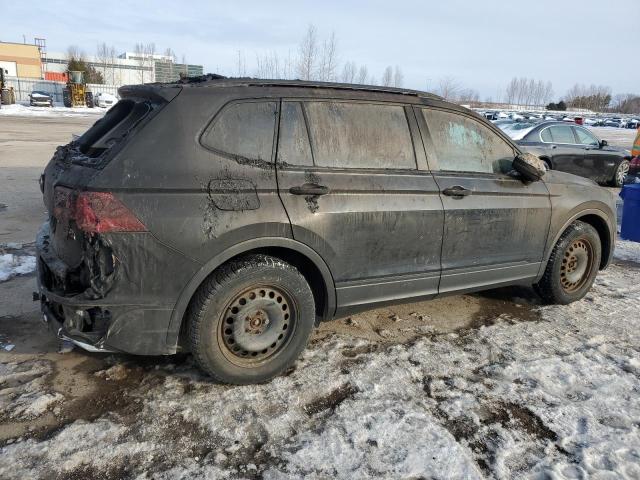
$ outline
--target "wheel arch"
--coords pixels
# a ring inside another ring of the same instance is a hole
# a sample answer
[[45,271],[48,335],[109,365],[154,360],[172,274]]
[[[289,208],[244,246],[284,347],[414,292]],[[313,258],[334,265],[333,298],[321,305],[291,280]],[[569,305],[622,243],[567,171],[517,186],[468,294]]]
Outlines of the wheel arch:
[[595,228],[601,241],[602,253],[599,269],[601,270],[607,267],[610,262],[613,252],[615,241],[615,227],[613,231],[608,221],[605,212],[597,209],[588,209],[576,213],[559,228],[549,246],[541,272],[543,272],[555,246],[563,232],[575,221],[581,221],[586,223]]
[[333,317],[336,307],[336,295],[334,281],[328,266],[319,254],[306,245],[295,240],[281,237],[261,237],[236,244],[212,258],[199,269],[182,291],[174,307],[167,333],[167,345],[176,351],[180,338],[180,334],[185,322],[185,316],[187,308],[193,296],[202,283],[217,269],[228,262],[248,254],[259,253],[270,255],[281,259],[291,264],[300,270],[307,280],[313,293],[316,306],[316,320],[327,320]]

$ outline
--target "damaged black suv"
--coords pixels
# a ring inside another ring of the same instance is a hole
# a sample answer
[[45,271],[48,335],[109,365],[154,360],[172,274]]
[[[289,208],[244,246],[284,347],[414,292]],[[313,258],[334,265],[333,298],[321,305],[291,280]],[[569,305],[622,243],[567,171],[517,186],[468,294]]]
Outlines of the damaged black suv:
[[44,318],[61,337],[92,351],[115,351],[154,356],[190,350],[200,366],[219,381],[241,384],[264,381],[284,371],[300,355],[316,322],[378,306],[511,284],[534,285],[545,301],[565,304],[584,297],[599,270],[608,265],[614,248],[615,219],[613,195],[586,179],[556,171],[544,173],[536,159],[522,153],[500,130],[470,111],[430,94],[402,89],[294,81],[263,81],[209,76],[195,80],[120,88],[120,102],[78,139],[56,150],[40,181],[49,217],[37,236],[39,293]]

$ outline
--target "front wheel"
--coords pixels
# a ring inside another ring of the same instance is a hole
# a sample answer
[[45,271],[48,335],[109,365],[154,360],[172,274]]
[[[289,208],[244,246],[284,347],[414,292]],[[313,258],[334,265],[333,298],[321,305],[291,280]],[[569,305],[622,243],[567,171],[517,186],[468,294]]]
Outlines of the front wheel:
[[583,298],[590,289],[596,277],[600,263],[601,255],[601,242],[597,232],[591,225],[577,220],[569,226],[561,236],[554,248],[547,264],[543,277],[535,286],[537,291],[545,302],[555,304],[568,304]]
[[630,162],[626,160],[622,160],[617,167],[615,171],[614,177],[611,182],[612,186],[619,187],[623,187],[625,179],[629,172]]
[[200,368],[219,381],[234,384],[247,384],[264,382],[279,374],[292,365],[305,347],[315,322],[315,307],[313,294],[303,275],[293,266],[279,259],[265,255],[251,255],[231,262],[212,274],[198,290],[188,310],[189,338],[193,355]]

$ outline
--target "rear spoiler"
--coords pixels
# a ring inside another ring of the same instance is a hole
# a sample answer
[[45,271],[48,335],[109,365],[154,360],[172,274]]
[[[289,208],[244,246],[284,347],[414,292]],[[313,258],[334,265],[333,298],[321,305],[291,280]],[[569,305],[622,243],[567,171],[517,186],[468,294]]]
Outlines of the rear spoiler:
[[175,98],[182,90],[182,86],[173,84],[145,84],[141,85],[126,85],[118,89],[119,98],[144,98],[156,102],[169,102]]

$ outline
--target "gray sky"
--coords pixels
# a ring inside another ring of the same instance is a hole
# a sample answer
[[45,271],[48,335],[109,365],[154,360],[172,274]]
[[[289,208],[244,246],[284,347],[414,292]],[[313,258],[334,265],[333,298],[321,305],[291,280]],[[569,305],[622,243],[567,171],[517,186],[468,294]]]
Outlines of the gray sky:
[[562,96],[575,83],[609,85],[615,93],[640,92],[640,0],[452,0],[430,1],[261,1],[245,0],[236,2],[184,1],[125,2],[117,0],[106,2],[81,2],[81,12],[74,12],[68,1],[48,0],[47,2],[13,1],[2,23],[0,40],[21,42],[24,34],[30,43],[35,35],[46,38],[49,51],[64,51],[73,43],[93,55],[98,42],[105,41],[119,51],[132,50],[136,42],[154,42],[159,53],[170,46],[180,57],[184,54],[189,63],[204,64],[205,71],[236,75],[238,50],[244,51],[248,72],[252,73],[256,56],[273,50],[281,56],[294,55],[309,23],[316,25],[320,39],[336,32],[340,62],[351,61],[367,65],[370,74],[380,78],[386,65],[399,65],[403,72],[405,86],[420,89],[434,88],[441,76],[452,76],[464,87],[479,90],[482,98],[499,96],[514,75],[552,81],[556,97]]

